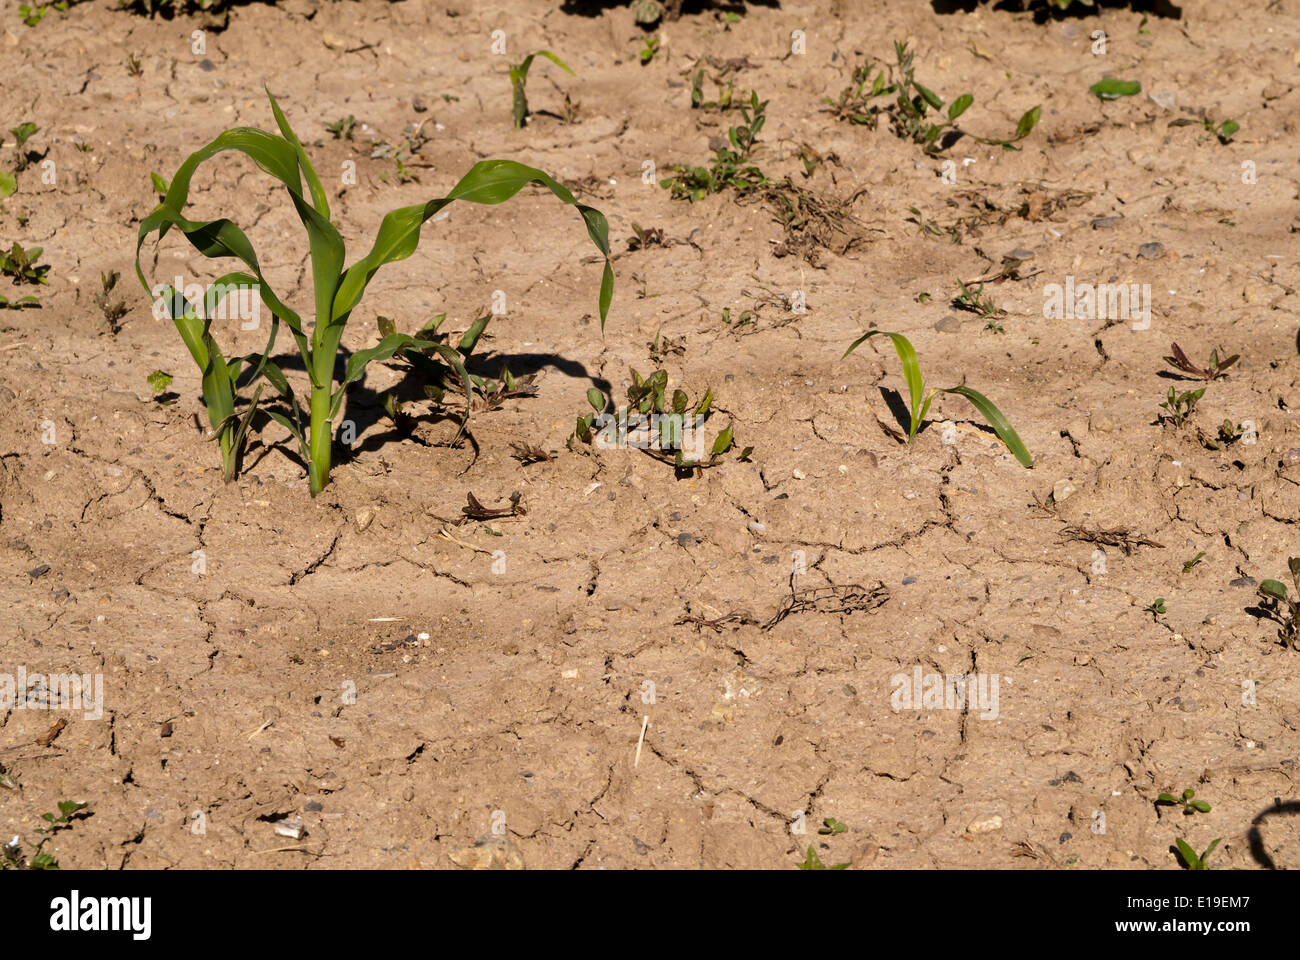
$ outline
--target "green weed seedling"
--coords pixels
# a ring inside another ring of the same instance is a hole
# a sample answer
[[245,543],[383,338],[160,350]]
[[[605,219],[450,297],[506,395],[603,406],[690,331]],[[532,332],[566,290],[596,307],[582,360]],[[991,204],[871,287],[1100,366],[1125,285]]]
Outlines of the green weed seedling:
[[[47,284],[46,275],[51,268],[47,265],[36,264],[44,248],[36,247],[25,249],[15,242],[8,253],[0,252],[0,275],[10,278],[15,286]],[[11,301],[6,297],[0,295],[0,308],[40,307],[40,300],[32,295],[26,295]]]
[[843,870],[851,866],[851,863],[847,863],[836,864],[829,867],[825,865],[816,851],[813,845],[810,844],[804,861],[799,864],[799,870]]
[[350,141],[354,139],[353,135],[355,123],[355,117],[349,113],[349,115],[334,122],[324,124],[325,129],[330,133],[334,139],[344,139]]
[[173,377],[167,372],[160,370],[156,370],[148,375],[147,380],[154,400],[158,402],[163,402],[162,397],[166,392],[173,381]]
[[[567,188],[541,170],[504,160],[482,161],[474,165],[446,196],[391,211],[384,216],[369,253],[345,269],[345,242],[331,219],[327,193],[274,97],[267,91],[280,136],[247,126],[229,129],[187,159],[173,177],[166,198],[139,226],[135,272],[146,290],[151,290],[139,259],[145,240],[155,232],[160,239],[176,226],[199,252],[210,258],[236,257],[250,271],[227,274],[215,284],[223,290],[243,285],[254,289],[273,315],[267,345],[261,353],[226,361],[211,334],[211,309],[201,314],[170,286],[158,286],[171,317],[203,375],[204,395],[215,436],[221,440],[225,479],[234,479],[240,445],[251,416],[235,417],[235,384],[246,364],[251,370],[249,384],[264,375],[289,405],[289,414],[268,409],[267,414],[295,437],[309,476],[309,490],[314,497],[328,484],[332,458],[333,426],[349,386],[362,376],[369,362],[387,360],[399,351],[432,349],[458,373],[466,398],[466,413],[457,440],[467,427],[472,403],[469,377],[460,354],[449,345],[391,332],[376,345],[349,355],[336,390],[333,386],[345,325],[381,266],[410,257],[418,247],[422,225],[456,199],[488,205],[504,203],[530,183],[543,186],[562,202],[579,210],[591,239],[605,259],[598,301],[602,330],[612,297],[614,282],[608,238],[608,222],[601,212],[578,202]],[[256,252],[244,232],[232,220],[190,221],[183,216],[192,177],[199,164],[228,149],[243,153],[285,186],[308,235],[316,322],[310,327],[274,293],[262,272]],[[285,375],[270,357],[280,322],[289,328],[304,362],[310,385],[310,402],[305,418]]]
[[1209,365],[1204,367],[1194,364],[1175,341],[1171,346],[1171,356],[1164,357],[1165,361],[1176,369],[1198,378],[1211,382],[1226,375],[1226,371],[1240,359],[1240,354],[1234,354],[1220,360],[1218,349],[1212,350]]
[[524,58],[522,62],[510,65],[509,71],[512,88],[512,111],[514,126],[518,130],[524,126],[529,113],[526,96],[527,75],[536,56],[542,56],[550,60],[570,75],[575,76],[572,69],[553,53],[547,50],[538,50]]
[[985,328],[998,333],[1005,332],[999,320],[1007,312],[996,305],[990,296],[984,292],[984,283],[980,283],[977,287],[971,287],[959,279],[959,292],[953,301],[954,308],[974,313],[986,323]]
[[643,47],[639,54],[640,65],[645,66],[652,62],[655,57],[658,53],[660,48],[660,38],[657,36],[650,36],[643,39]]
[[909,444],[913,442],[936,395],[940,393],[951,393],[966,397],[1022,465],[1027,468],[1032,468],[1032,458],[1013,427],[997,407],[984,395],[965,385],[947,388],[925,388],[916,352],[909,340],[902,334],[872,329],[853,342],[845,352],[842,359],[848,356],[860,345],[873,336],[882,335],[890,338],[899,357],[910,398],[910,422],[907,438]]
[[1141,84],[1137,81],[1126,81],[1114,78],[1106,78],[1090,86],[1089,90],[1102,101],[1114,100],[1123,97],[1134,96],[1141,92]]
[[848,827],[834,818],[825,818],[822,825],[817,832],[822,835],[835,835],[847,832]]
[[1205,388],[1179,393],[1175,388],[1170,386],[1166,400],[1158,405],[1167,412],[1159,417],[1162,421],[1166,420],[1176,428],[1180,428],[1193,413],[1198,402],[1205,393]]
[[1222,838],[1217,838],[1212,841],[1203,853],[1198,856],[1193,848],[1187,842],[1180,838],[1176,838],[1175,843],[1179,855],[1187,869],[1195,871],[1201,871],[1208,870],[1207,858],[1220,842]]
[[729,187],[741,194],[764,185],[769,181],[762,171],[750,161],[759,133],[766,122],[765,111],[769,101],[759,101],[756,92],[751,91],[749,103],[740,107],[744,123],[730,128],[728,134],[729,145],[717,149],[710,167],[677,165],[674,169],[675,175],[661,180],[661,186],[669,190],[673,199],[685,199],[695,202]]
[[1229,143],[1236,132],[1240,131],[1240,125],[1236,122],[1232,120],[1226,120],[1216,125],[1211,119],[1207,117],[1203,121],[1205,129],[1215,135],[1221,143],[1225,145]]
[[58,0],[58,2],[37,4],[21,4],[18,8],[18,15],[26,26],[33,27],[37,26],[46,15],[51,8],[61,12],[66,12],[68,8],[68,0]]
[[27,844],[33,852],[30,859],[23,853],[21,839],[17,835],[10,841],[0,846],[0,870],[55,870],[60,869],[53,856],[41,850],[48,838],[61,829],[70,828],[79,813],[88,806],[87,802],[63,801],[58,804],[59,813],[46,812],[40,816],[47,826],[35,828],[42,837],[36,844]]
[[1207,813],[1211,812],[1211,805],[1202,800],[1195,800],[1195,791],[1191,788],[1186,788],[1179,797],[1166,793],[1161,793],[1156,801],[1156,805],[1182,805],[1184,815],[1191,815],[1197,812]]
[[1152,603],[1143,609],[1143,612],[1151,613],[1153,617],[1153,621],[1162,615],[1166,615],[1167,611],[1164,598],[1156,598]]
[[105,274],[101,271],[101,291],[95,294],[93,298],[96,305],[101,311],[112,333],[117,333],[120,328],[118,321],[129,311],[129,307],[125,301],[116,301],[112,300],[112,294],[120,278],[120,273],[114,269]]
[[40,159],[42,155],[26,149],[27,142],[40,128],[34,123],[27,121],[8,131],[14,136],[16,152],[15,160],[16,168],[15,172],[21,172],[27,168],[32,161]]
[[[945,132],[956,129],[956,122],[975,102],[972,94],[964,93],[947,104],[936,94],[915,79],[914,55],[905,42],[894,41],[896,64],[888,67],[890,78],[887,83],[882,69],[867,86],[871,71],[869,63],[855,69],[851,85],[842,92],[839,99],[826,101],[829,111],[841,119],[875,128],[881,113],[888,112],[897,135],[921,145],[928,154],[942,150],[941,140]],[[1041,114],[1041,106],[1034,106],[1021,115],[1013,136],[1007,139],[987,138],[966,134],[973,141],[1010,150],[1019,150],[1015,144],[1027,137],[1036,126]],[[875,105],[873,99],[895,97],[893,106]]]
[[1278,635],[1280,642],[1294,650],[1300,650],[1300,557],[1289,557],[1288,564],[1296,594],[1291,596],[1285,583],[1267,578],[1258,585],[1258,593],[1265,601],[1270,610],[1282,625]]
[[1187,574],[1198,565],[1206,554],[1205,551],[1199,551],[1190,560],[1183,562],[1182,573]]

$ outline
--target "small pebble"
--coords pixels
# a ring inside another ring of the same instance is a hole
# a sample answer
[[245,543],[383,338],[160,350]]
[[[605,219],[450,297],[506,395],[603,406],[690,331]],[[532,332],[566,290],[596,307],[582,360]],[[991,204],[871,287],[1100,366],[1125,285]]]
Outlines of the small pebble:
[[690,546],[695,541],[695,537],[690,532],[683,532],[678,535],[677,540],[678,546],[686,547]]
[[1235,579],[1230,582],[1230,586],[1241,588],[1253,588],[1257,585],[1257,581],[1253,578],[1248,576],[1245,576]]
[[1095,217],[1091,222],[1092,229],[1107,229],[1115,227],[1123,220],[1118,216]]
[[1154,259],[1161,257],[1164,252],[1164,247],[1162,243],[1158,242],[1143,243],[1139,248],[1138,253],[1139,258]]
[[903,578],[902,585],[912,585],[917,583],[917,577],[909,575]]
[[953,315],[949,315],[934,323],[934,330],[945,333],[956,333],[960,331],[962,323],[960,318]]

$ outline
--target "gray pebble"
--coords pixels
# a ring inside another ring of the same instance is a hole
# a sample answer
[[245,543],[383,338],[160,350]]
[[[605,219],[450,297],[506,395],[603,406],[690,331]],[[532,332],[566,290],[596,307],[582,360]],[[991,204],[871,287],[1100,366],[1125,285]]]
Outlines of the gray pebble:
[[1107,216],[1093,219],[1091,225],[1093,229],[1107,229],[1115,227],[1123,220],[1118,216]]
[[912,585],[917,583],[917,577],[909,575],[903,578],[902,583],[904,585]]
[[961,327],[961,319],[953,315],[948,315],[935,323],[933,328],[937,331],[947,333],[956,333],[960,331]]
[[1256,586],[1258,582],[1253,578],[1248,576],[1245,576],[1235,579],[1230,582],[1230,586],[1242,588],[1252,588]]
[[695,541],[695,537],[690,532],[683,532],[678,535],[677,542],[680,546],[685,547],[689,546]]
[[1163,244],[1159,242],[1150,242],[1142,244],[1139,248],[1138,253],[1139,258],[1154,259],[1161,257],[1164,252]]

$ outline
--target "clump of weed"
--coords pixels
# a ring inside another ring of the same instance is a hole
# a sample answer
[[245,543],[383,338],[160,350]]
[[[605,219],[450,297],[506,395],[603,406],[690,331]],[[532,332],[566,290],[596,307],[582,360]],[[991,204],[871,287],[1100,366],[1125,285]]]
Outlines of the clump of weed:
[[759,101],[756,91],[751,91],[749,103],[741,106],[743,123],[729,128],[727,145],[718,148],[711,164],[707,167],[676,165],[674,175],[661,180],[661,186],[669,190],[673,199],[686,199],[694,202],[729,188],[741,193],[758,188],[767,182],[767,178],[757,166],[750,162],[759,133],[766,122],[765,111],[769,101]]
[[927,393],[924,385],[917,355],[913,346],[904,334],[872,329],[853,342],[844,353],[845,358],[865,341],[877,335],[883,335],[890,338],[902,364],[905,381],[910,395],[910,423],[906,438],[907,443],[912,443],[936,395],[940,393],[953,393],[967,398],[1022,465],[1027,468],[1032,468],[1032,458],[1017,433],[999,409],[984,395],[965,385],[947,388],[930,388]]
[[[851,85],[842,92],[838,100],[826,100],[828,111],[840,119],[875,129],[880,115],[887,113],[896,135],[921,145],[927,153],[936,153],[944,148],[947,133],[956,131],[956,122],[975,102],[972,94],[964,93],[945,105],[945,101],[915,78],[914,54],[905,42],[894,41],[896,63],[878,70],[868,86],[871,69],[869,64],[860,65],[853,73]],[[1019,150],[1015,144],[1027,137],[1038,123],[1042,108],[1036,105],[1022,115],[1012,136],[1004,139],[985,138],[963,133],[974,141],[1011,150]],[[894,97],[893,105],[875,104],[876,99]],[[890,74],[886,81],[885,70]]]
[[[715,465],[734,445],[734,423],[722,429],[707,448],[707,456],[703,454],[707,441],[699,434],[713,414],[714,392],[710,389],[694,404],[683,389],[675,389],[668,395],[668,373],[661,369],[644,378],[634,369],[630,369],[632,381],[626,392],[627,402],[613,413],[607,412],[608,399],[595,387],[587,391],[587,400],[593,412],[578,416],[575,432],[569,438],[570,450],[574,441],[606,448],[633,446],[655,459],[672,464],[680,477]],[[747,461],[754,447],[745,447],[738,454],[738,460]]]
[[849,862],[837,864],[827,867],[822,861],[814,846],[810,844],[808,848],[804,861],[799,864],[799,870],[844,870],[851,866]]
[[89,806],[88,802],[62,801],[58,803],[58,815],[48,811],[40,816],[47,826],[36,828],[36,832],[42,835],[38,842],[26,844],[32,851],[30,858],[24,851],[20,837],[16,835],[7,843],[0,845],[0,870],[59,870],[58,864],[51,854],[43,852],[42,848],[48,839],[59,830],[70,828],[82,810]]
[[15,156],[15,173],[22,172],[33,162],[39,160],[44,155],[27,149],[26,145],[32,136],[39,131],[38,125],[29,121],[25,121],[9,131],[14,136]]
[[324,128],[331,134],[334,139],[353,140],[354,138],[355,117],[350,114],[345,117],[333,122],[323,124]]

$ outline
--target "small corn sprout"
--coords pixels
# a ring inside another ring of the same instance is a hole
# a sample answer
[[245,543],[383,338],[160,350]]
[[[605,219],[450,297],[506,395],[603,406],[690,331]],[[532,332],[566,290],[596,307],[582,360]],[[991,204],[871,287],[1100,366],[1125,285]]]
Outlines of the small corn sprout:
[[[440,355],[459,377],[468,399],[462,434],[469,419],[471,378],[465,370],[462,354],[449,345],[389,331],[376,346],[351,353],[337,389],[333,386],[335,366],[346,324],[379,267],[411,256],[418,247],[422,225],[456,199],[489,205],[506,202],[531,182],[545,187],[563,203],[576,207],[586,224],[589,237],[606,259],[598,300],[602,330],[612,297],[614,279],[609,260],[608,223],[602,212],[578,202],[569,190],[544,172],[512,161],[492,160],[477,162],[446,196],[386,213],[369,253],[345,269],[345,242],[331,219],[327,195],[302,146],[273,96],[267,91],[280,136],[250,127],[231,128],[188,158],[172,177],[164,200],[139,226],[135,272],[146,290],[151,290],[140,263],[140,249],[152,232],[161,239],[173,225],[207,258],[235,257],[250,271],[225,274],[207,294],[202,314],[171,287],[162,287],[164,303],[203,376],[203,392],[214,434],[221,444],[226,480],[235,476],[240,449],[257,403],[257,392],[242,417],[235,415],[235,390],[242,373],[251,370],[247,384],[264,376],[289,403],[292,416],[267,409],[267,415],[286,428],[297,441],[308,472],[313,497],[328,483],[332,459],[333,423],[340,410],[348,386],[361,377],[367,364],[402,352],[430,350]],[[316,323],[311,328],[275,294],[245,233],[230,218],[193,222],[182,215],[194,172],[201,163],[228,149],[242,152],[285,186],[309,237]],[[226,360],[211,334],[214,306],[225,292],[242,286],[253,287],[273,315],[268,340],[262,353]],[[310,403],[305,421],[286,376],[270,358],[280,322],[288,327],[304,360],[310,384]]]
[[900,333],[872,330],[853,342],[845,352],[845,358],[865,341],[876,335],[885,335],[891,339],[902,364],[904,376],[910,395],[910,422],[907,440],[909,444],[914,440],[936,394],[951,393],[963,396],[972,403],[1022,465],[1027,468],[1032,468],[1032,458],[1016,432],[998,408],[984,395],[964,385],[950,388],[931,388],[926,393],[915,349],[908,339]]

